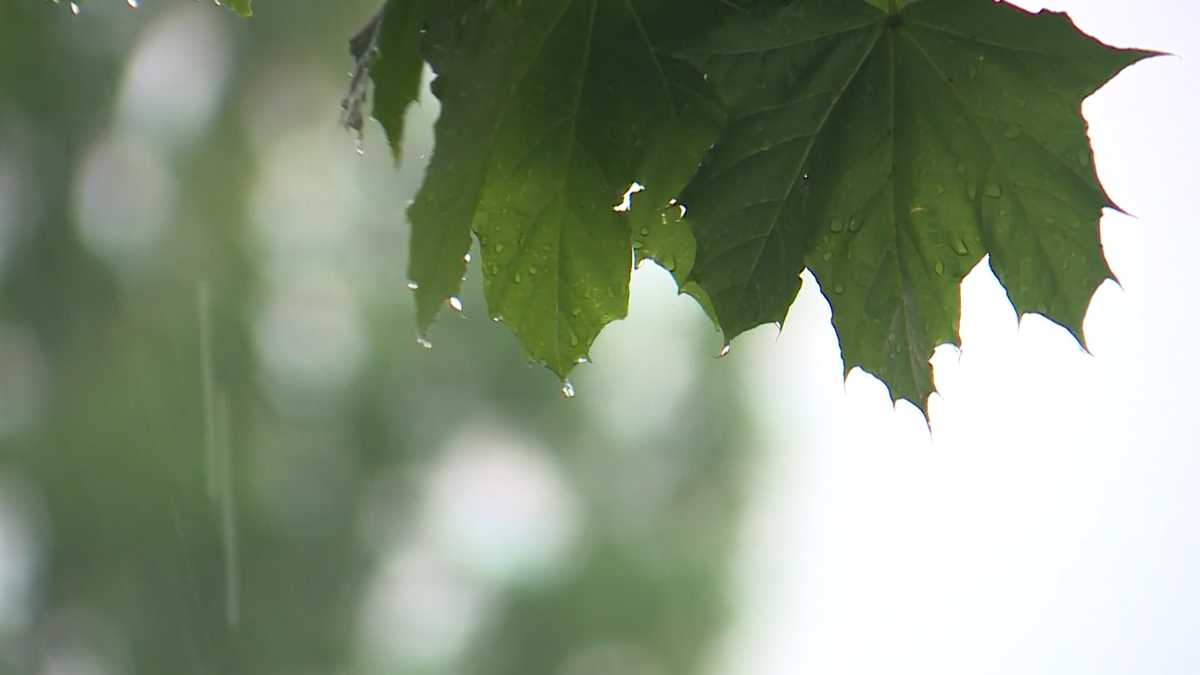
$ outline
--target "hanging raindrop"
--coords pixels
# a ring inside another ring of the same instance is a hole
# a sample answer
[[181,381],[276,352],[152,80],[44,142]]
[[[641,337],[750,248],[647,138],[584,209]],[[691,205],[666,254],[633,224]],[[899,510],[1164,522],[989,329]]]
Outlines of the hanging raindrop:
[[562,396],[566,399],[573,399],[576,395],[575,388],[569,380],[563,379],[561,390]]

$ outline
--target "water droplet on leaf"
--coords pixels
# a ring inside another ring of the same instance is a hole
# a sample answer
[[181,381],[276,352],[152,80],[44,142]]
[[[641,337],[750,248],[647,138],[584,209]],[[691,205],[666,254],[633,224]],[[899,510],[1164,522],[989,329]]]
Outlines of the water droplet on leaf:
[[988,183],[984,189],[984,194],[991,198],[1000,198],[1002,195],[1002,187],[997,183]]
[[570,381],[564,379],[562,383],[561,392],[562,396],[566,399],[572,399],[577,395],[574,387]]

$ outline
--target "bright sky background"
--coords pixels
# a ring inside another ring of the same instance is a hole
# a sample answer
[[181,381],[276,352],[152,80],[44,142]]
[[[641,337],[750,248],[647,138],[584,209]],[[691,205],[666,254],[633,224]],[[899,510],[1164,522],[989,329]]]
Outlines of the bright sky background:
[[1189,674],[1200,672],[1200,458],[1198,281],[1193,260],[1200,247],[1196,191],[1200,189],[1200,9],[1182,0],[1077,0],[1019,5],[1068,11],[1082,29],[1113,45],[1152,48],[1177,54],[1136,65],[1084,104],[1102,180],[1115,200],[1136,217],[1106,212],[1102,225],[1104,249],[1124,288],[1109,284],[1097,293],[1085,326],[1092,355],[1084,354],[1065,332],[1034,316],[1018,322],[990,271],[980,268],[963,285],[962,352],[943,347],[934,360],[940,394],[932,403],[932,436],[909,405],[893,411],[881,383],[857,371],[844,383],[827,305],[813,283],[803,290],[780,337],[766,329],[736,343],[733,357],[746,365],[745,389],[761,407],[770,449],[759,467],[738,572],[740,618],[714,661],[719,675],[846,674]]

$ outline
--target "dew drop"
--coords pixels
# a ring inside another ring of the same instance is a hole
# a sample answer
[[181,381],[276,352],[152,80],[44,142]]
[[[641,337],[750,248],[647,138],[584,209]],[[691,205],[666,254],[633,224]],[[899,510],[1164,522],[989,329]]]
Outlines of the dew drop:
[[844,294],[846,289],[844,285],[839,283],[835,285],[834,290],[835,294],[839,295]]
[[561,392],[564,399],[573,399],[576,395],[575,388],[569,380],[564,379],[562,383]]
[[574,317],[578,317],[582,314],[582,310],[579,307],[575,308],[571,311],[571,315]]
[[504,318],[500,315],[498,314],[492,316],[491,319],[492,322],[497,323],[501,322]]
[[831,260],[833,256],[832,250],[826,250],[822,255],[822,259],[827,262]]
[[497,254],[502,253],[504,249],[504,244],[498,242],[494,245],[494,249]]
[[415,291],[419,289],[419,285],[417,282],[409,280],[407,284],[407,289]]
[[839,233],[843,231],[844,227],[843,223],[839,220],[835,219],[831,223],[829,227],[830,231],[834,233]]
[[447,303],[453,311],[461,313],[463,310],[463,304],[460,298],[452,296],[447,299]]
[[984,194],[991,198],[1000,198],[1002,195],[1002,187],[997,183],[988,183],[984,189]]
[[126,0],[127,4],[130,8],[137,9],[139,6],[139,0]]
[[935,273],[939,276],[944,276],[945,272],[945,264],[941,261],[936,261],[934,268]]
[[1090,164],[1090,160],[1088,152],[1081,150],[1078,154],[1077,158],[1079,163],[1082,167],[1087,168]]
[[718,354],[718,358],[725,358],[730,354],[732,349],[731,344],[727,343],[721,348]]
[[470,253],[469,252],[465,254],[464,255],[463,259],[465,263],[470,263],[472,259],[472,257]]
[[966,243],[961,239],[957,239],[953,244],[953,248],[955,252],[959,255],[964,256],[969,253],[969,249]]
[[935,186],[935,191],[938,196],[940,196],[944,194],[946,190],[945,191],[945,187],[939,184]]
[[520,284],[521,282],[521,275],[519,272],[514,274],[513,278],[513,282],[516,284]]
[[432,349],[433,346],[431,341],[424,336],[417,336],[417,344],[421,347],[425,349]]
[[79,15],[81,10],[79,5],[75,2],[71,2],[69,6],[71,11],[73,15]]
[[650,235],[650,229],[647,227],[643,227],[640,231],[641,236],[646,237]]
[[530,276],[536,276],[537,272],[537,268],[533,266],[528,267],[528,272]]
[[848,223],[848,228],[851,233],[856,233],[860,231],[862,227],[862,222],[853,216]]
[[576,335],[572,334],[569,341],[571,347],[576,347],[579,343],[578,339]]

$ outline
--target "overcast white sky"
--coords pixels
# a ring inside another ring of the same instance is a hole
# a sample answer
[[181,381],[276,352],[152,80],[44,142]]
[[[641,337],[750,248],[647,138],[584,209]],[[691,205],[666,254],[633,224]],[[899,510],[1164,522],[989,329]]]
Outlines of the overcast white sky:
[[941,396],[932,401],[932,438],[914,408],[891,409],[883,385],[858,372],[844,384],[827,305],[811,283],[801,294],[781,338],[766,330],[739,341],[733,355],[746,365],[746,382],[770,430],[768,459],[760,464],[738,572],[740,615],[713,668],[720,675],[845,674],[1193,674],[1200,668],[1200,415],[1197,299],[1200,286],[1192,260],[1200,247],[1197,213],[1200,101],[1200,10],[1184,0],[1076,0],[1019,5],[1068,11],[1082,29],[1113,45],[1153,48],[1177,54],[1135,65],[1085,104],[1101,177],[1113,198],[1137,218],[1107,212],[1101,225],[1107,256],[1124,287],[1105,286],[1094,300],[1085,328],[1093,355],[1084,354],[1065,332],[1034,316],[1018,322],[995,279],[980,269],[965,281],[962,352],[944,348],[934,360]]

